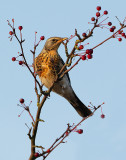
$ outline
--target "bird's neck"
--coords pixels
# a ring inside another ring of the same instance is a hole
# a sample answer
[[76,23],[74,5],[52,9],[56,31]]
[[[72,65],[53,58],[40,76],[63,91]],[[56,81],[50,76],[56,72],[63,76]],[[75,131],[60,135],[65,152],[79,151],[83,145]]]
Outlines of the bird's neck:
[[58,54],[57,50],[56,49],[50,50],[46,50],[44,47],[41,52],[42,53],[48,53],[53,56]]

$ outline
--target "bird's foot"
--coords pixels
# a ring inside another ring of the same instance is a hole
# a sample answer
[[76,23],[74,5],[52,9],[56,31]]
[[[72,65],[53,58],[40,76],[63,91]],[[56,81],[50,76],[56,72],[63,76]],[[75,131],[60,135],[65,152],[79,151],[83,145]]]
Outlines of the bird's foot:
[[50,97],[50,92],[47,91],[49,90],[45,91],[42,91],[42,94]]

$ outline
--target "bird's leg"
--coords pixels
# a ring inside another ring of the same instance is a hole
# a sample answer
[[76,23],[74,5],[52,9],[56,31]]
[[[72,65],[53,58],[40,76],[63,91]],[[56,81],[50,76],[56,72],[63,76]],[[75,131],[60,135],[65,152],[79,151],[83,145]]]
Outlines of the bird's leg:
[[44,95],[48,96],[49,97],[50,97],[50,93],[47,89],[46,91],[42,91]]

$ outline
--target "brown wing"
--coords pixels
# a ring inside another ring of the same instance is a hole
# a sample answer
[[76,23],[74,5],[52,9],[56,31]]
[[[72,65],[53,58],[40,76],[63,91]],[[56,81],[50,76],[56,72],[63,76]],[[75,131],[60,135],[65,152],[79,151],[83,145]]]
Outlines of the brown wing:
[[[65,64],[62,58],[60,56],[62,66],[60,67],[62,68],[64,65]],[[66,74],[69,81],[70,83],[70,78],[68,72]],[[66,71],[68,69],[65,67],[64,71]],[[60,70],[61,70],[62,69],[60,69]],[[60,72],[60,71],[59,70],[59,72]]]

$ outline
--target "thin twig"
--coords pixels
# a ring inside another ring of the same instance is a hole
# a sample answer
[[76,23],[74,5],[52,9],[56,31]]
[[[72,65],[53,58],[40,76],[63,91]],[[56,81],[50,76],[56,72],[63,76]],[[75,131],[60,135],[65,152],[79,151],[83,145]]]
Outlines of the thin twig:
[[[67,137],[68,137],[69,134],[73,131],[84,121],[93,115],[96,111],[97,110],[102,106],[100,105],[96,108],[95,106],[94,112],[93,110],[92,114],[88,115],[90,116],[85,117],[71,129],[70,129],[68,125],[68,127],[64,133],[58,138],[57,138],[53,144],[51,145],[50,149],[51,149],[49,153],[44,157],[44,159],[47,158],[48,155],[57,147],[62,143],[63,143],[64,139]],[[68,133],[67,131],[68,131],[69,131]],[[66,131],[67,133],[66,135]]]

